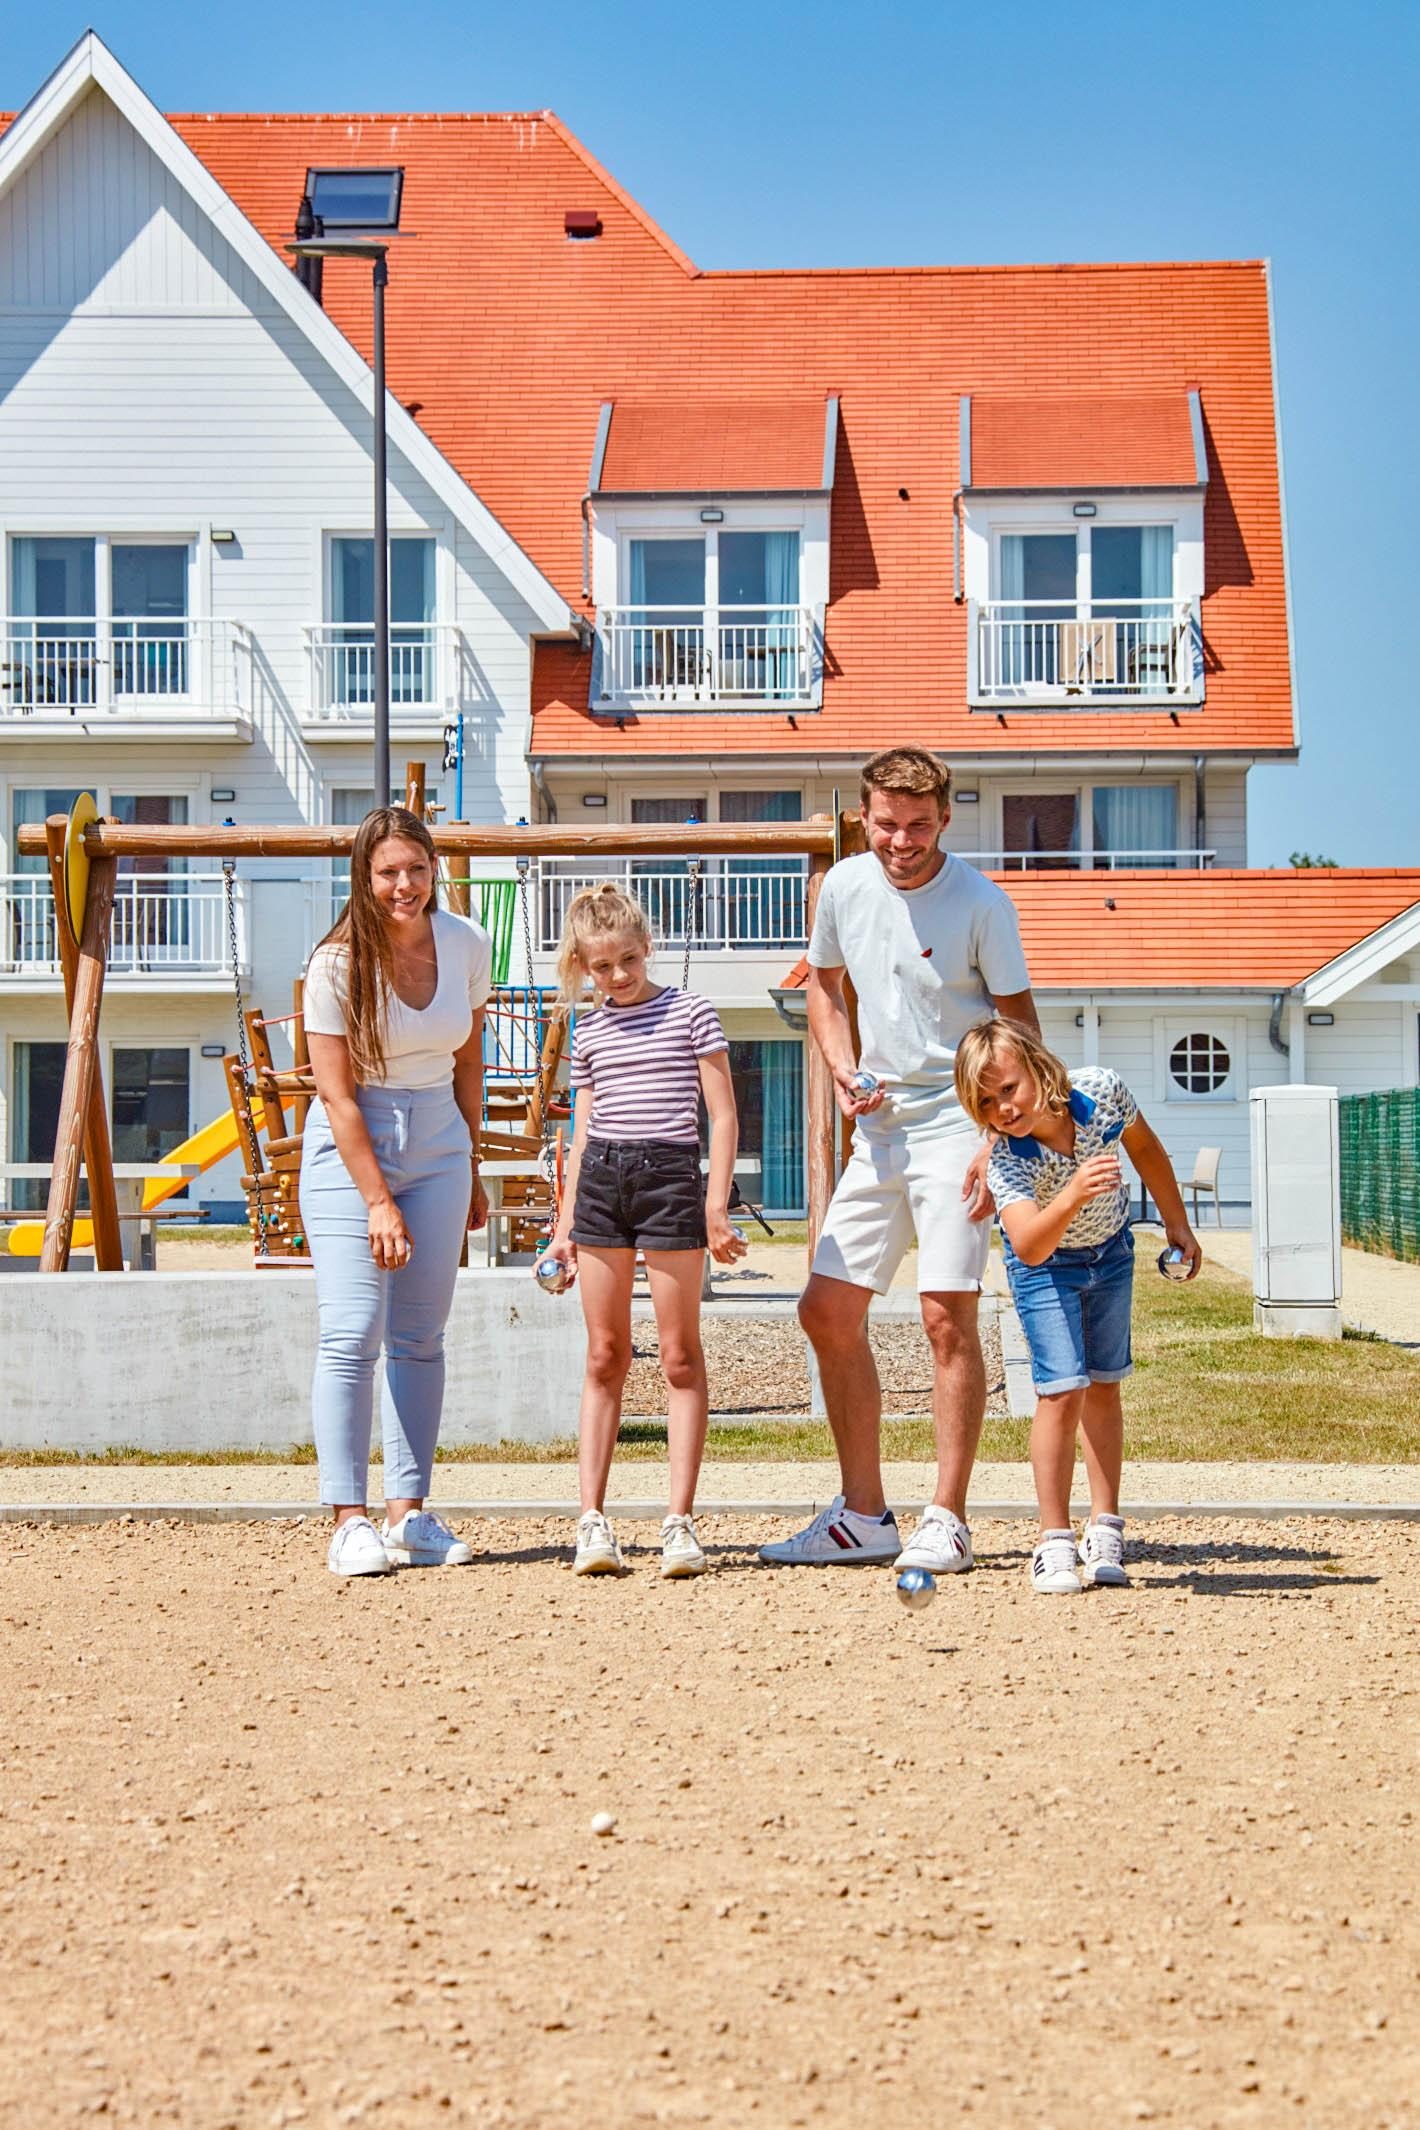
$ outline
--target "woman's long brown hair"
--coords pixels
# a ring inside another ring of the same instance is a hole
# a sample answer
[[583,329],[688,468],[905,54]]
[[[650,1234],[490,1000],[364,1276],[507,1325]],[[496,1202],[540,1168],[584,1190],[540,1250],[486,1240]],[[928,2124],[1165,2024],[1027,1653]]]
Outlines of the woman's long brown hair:
[[437,906],[438,858],[428,827],[413,813],[399,805],[373,809],[359,824],[352,849],[350,894],[345,908],[321,944],[343,950],[346,957],[345,1012],[348,1045],[357,1082],[366,1084],[383,1078],[389,998],[393,987],[393,958],[388,929],[372,887],[373,858],[379,843],[395,837],[418,846],[429,859],[433,884],[425,910],[431,913]]

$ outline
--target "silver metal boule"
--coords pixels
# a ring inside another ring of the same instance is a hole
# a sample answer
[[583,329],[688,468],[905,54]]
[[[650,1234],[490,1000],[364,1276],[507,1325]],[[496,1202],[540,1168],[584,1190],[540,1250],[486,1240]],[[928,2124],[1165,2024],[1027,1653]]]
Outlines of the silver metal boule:
[[1193,1262],[1182,1251],[1175,1247],[1166,1249],[1160,1253],[1156,1263],[1160,1274],[1167,1279],[1175,1281],[1186,1281],[1190,1276]]
[[570,1283],[567,1268],[562,1259],[549,1255],[538,1260],[534,1268],[534,1276],[540,1286],[550,1294],[561,1294]]
[[878,1092],[881,1084],[877,1076],[865,1070],[859,1070],[852,1077],[849,1083],[849,1091],[856,1099],[867,1100]]
[[896,1579],[896,1592],[900,1602],[909,1610],[915,1611],[924,1609],[931,1604],[938,1592],[934,1576],[926,1569],[914,1567],[903,1569]]

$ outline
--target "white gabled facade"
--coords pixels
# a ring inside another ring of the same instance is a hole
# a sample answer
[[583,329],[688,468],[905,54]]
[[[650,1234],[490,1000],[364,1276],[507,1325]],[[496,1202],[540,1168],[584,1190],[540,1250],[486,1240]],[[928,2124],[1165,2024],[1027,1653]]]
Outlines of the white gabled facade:
[[[84,791],[139,818],[296,822],[349,818],[370,786],[369,652],[340,574],[357,581],[372,522],[371,379],[367,366],[95,37],[86,36],[0,142],[0,1117],[0,1144],[20,1157],[50,1095],[63,1006],[46,943],[47,881],[15,851],[15,829]],[[389,519],[419,615],[394,636],[393,775],[418,758],[448,804],[451,780],[440,773],[442,727],[460,709],[466,721],[464,812],[478,820],[514,819],[526,813],[531,638],[571,627],[567,606],[402,409],[389,401]],[[233,1022],[218,868],[196,860],[184,876],[124,882],[104,1021],[106,1082],[137,1153],[148,1116],[138,1092],[145,1058],[194,1129],[226,1104],[220,1061],[202,1048],[232,1048]],[[311,942],[330,922],[329,867],[272,862],[241,867],[244,977],[254,1000],[279,1013]],[[196,1200],[234,1203],[238,1178],[217,1169],[194,1190]]]

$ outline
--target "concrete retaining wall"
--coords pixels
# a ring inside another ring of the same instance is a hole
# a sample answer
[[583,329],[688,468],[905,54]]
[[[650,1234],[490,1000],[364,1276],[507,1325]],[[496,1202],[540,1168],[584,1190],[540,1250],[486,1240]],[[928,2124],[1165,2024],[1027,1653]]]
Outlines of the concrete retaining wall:
[[[0,1281],[0,1448],[97,1452],[113,1446],[153,1451],[282,1450],[310,1442],[310,1384],[316,1344],[316,1307],[310,1273],[103,1274],[72,1272],[52,1277]],[[584,1351],[583,1319],[575,1298],[549,1298],[536,1288],[526,1268],[460,1273],[446,1340],[448,1371],[442,1440],[449,1445],[575,1436]]]

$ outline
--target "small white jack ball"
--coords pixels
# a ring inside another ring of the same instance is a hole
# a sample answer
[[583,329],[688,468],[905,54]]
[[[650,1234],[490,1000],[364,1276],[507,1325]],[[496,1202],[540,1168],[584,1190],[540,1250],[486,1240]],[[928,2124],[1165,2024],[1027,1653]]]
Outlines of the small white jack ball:
[[612,1834],[616,1825],[615,1816],[607,1811],[600,1811],[593,1815],[590,1824],[591,1833],[599,1837],[606,1837]]
[[909,1610],[915,1611],[924,1609],[931,1604],[937,1593],[936,1581],[932,1574],[923,1568],[910,1567],[901,1571],[896,1580],[896,1592],[900,1602]]

